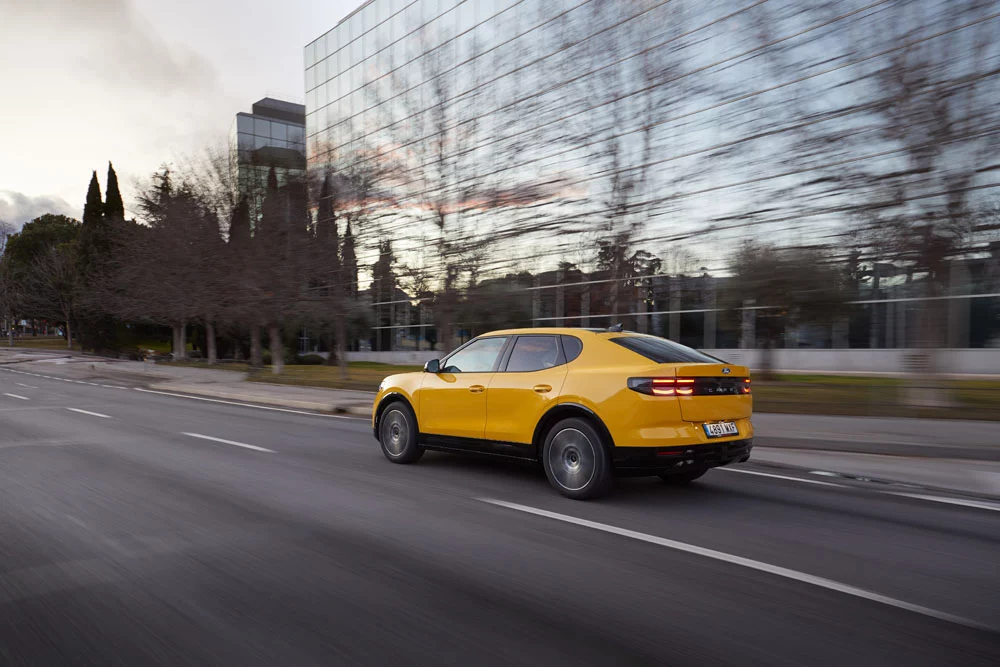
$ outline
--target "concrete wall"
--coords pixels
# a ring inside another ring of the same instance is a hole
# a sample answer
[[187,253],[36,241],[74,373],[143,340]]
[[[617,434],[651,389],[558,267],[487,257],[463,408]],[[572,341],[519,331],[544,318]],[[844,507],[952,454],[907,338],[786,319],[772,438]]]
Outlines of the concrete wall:
[[[774,368],[779,371],[856,374],[898,374],[923,370],[926,366],[925,351],[911,349],[774,349]],[[942,373],[966,375],[1000,375],[1000,349],[936,349],[934,363]],[[394,351],[390,352],[348,352],[348,360],[403,365],[423,365],[426,361],[444,356],[441,352]],[[749,365],[753,370],[760,367],[760,350],[750,349],[705,350],[705,352],[734,364]]]

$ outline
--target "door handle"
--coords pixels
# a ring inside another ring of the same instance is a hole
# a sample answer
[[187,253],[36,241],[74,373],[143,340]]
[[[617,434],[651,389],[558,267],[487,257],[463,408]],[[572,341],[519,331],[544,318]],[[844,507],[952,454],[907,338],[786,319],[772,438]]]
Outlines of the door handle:
[[548,393],[553,388],[549,385],[540,384],[533,387],[533,391],[537,393]]
[[485,391],[485,387],[482,385],[474,385],[469,387],[469,391],[472,393],[481,393]]

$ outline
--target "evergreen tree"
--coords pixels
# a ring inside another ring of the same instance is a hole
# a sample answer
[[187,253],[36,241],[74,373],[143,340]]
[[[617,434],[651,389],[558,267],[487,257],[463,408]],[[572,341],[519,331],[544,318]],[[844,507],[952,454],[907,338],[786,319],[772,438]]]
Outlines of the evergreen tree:
[[260,209],[261,213],[257,226],[254,231],[254,236],[266,239],[271,243],[275,242],[280,231],[281,223],[281,210],[280,195],[275,168],[272,166],[269,171],[265,193]]
[[103,213],[103,207],[100,190],[99,182],[95,171],[92,172],[92,178],[89,185],[83,214],[82,223],[85,228],[95,229],[101,225]]
[[82,220],[82,225],[79,237],[77,254],[80,271],[86,284],[94,267],[96,260],[100,253],[99,248],[101,244],[103,227],[103,206],[98,179],[94,170],[88,189]]
[[249,208],[245,198],[241,198],[233,210],[230,222],[229,233],[229,243],[235,248],[246,248],[250,241],[251,233],[250,225]]
[[123,221],[125,216],[124,205],[120,192],[117,176],[112,164],[109,162],[106,194],[104,206],[104,216],[108,222]]
[[342,280],[341,280],[344,291],[349,297],[356,298],[357,294],[357,286],[358,272],[357,259],[355,247],[355,241],[352,233],[350,220],[348,223],[343,240],[341,252]]

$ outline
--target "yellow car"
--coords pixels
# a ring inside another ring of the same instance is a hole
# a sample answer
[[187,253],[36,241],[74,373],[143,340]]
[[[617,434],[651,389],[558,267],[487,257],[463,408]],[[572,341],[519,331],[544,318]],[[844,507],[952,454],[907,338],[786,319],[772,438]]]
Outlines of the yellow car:
[[541,328],[498,331],[477,337],[440,360],[428,361],[423,371],[390,376],[383,381],[374,402],[372,420],[374,434],[385,456],[394,463],[415,463],[425,450],[466,451],[540,461],[552,486],[568,498],[594,498],[609,489],[613,476],[656,475],[671,483],[689,483],[713,467],[749,459],[753,437],[751,382],[748,367],[733,365],[663,338],[615,329]]

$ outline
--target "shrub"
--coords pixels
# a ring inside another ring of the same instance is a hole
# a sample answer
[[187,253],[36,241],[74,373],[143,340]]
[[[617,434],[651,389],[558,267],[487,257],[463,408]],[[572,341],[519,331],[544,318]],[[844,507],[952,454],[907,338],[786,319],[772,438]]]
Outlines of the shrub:
[[325,363],[325,359],[321,356],[317,354],[306,354],[298,357],[298,363],[304,365],[322,365]]

